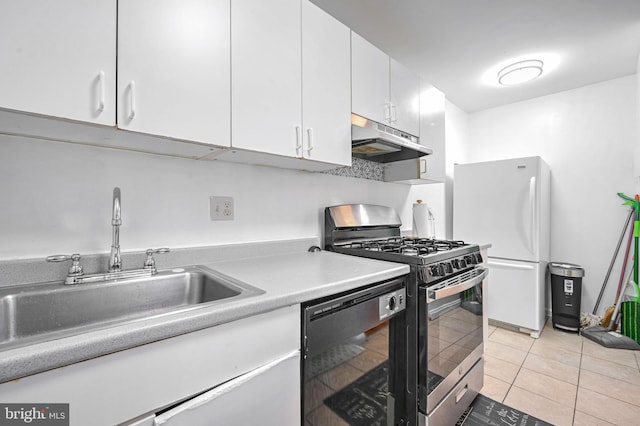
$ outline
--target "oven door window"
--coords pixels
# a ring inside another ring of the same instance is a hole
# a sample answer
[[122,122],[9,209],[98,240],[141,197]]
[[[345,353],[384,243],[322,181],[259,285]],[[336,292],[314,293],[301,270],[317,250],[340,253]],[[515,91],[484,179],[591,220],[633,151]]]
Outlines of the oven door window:
[[[421,346],[421,379],[429,398],[434,394],[445,393],[451,383],[455,384],[460,376],[461,366],[472,366],[482,353],[483,336],[482,325],[483,321],[481,283],[464,291],[427,303],[427,310],[423,311],[424,319],[423,325],[426,325],[426,333],[421,333],[421,339],[426,340],[426,344]],[[436,398],[438,402],[444,395]],[[429,406],[435,404],[430,401]]]
[[401,325],[404,314],[391,321],[386,321],[371,329],[345,338],[325,349],[320,353],[309,356],[304,360],[303,399],[305,425],[340,425],[355,424],[383,426],[400,423],[402,408],[397,406],[404,404],[404,395],[397,399],[397,389],[402,390],[404,381],[398,370],[400,364],[395,361],[394,341],[401,343],[395,336],[398,330],[394,330],[394,324]]

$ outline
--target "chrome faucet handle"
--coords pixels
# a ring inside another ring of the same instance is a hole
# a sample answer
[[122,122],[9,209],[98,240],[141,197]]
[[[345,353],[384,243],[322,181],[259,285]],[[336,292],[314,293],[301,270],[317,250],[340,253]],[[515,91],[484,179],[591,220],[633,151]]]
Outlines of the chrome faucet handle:
[[147,249],[146,252],[147,258],[144,263],[144,269],[155,269],[155,260],[153,257],[154,254],[159,254],[171,252],[169,248],[160,248],[158,249]]
[[68,272],[68,276],[74,277],[83,275],[83,268],[80,262],[81,257],[78,253],[70,255],[56,255],[48,256],[46,259],[47,262],[60,262],[67,261],[71,260],[73,262],[69,268]]

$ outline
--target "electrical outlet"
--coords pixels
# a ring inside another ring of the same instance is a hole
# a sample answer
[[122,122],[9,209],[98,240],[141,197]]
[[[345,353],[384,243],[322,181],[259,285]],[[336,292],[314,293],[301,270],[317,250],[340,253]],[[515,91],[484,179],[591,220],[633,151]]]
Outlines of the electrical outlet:
[[233,197],[217,196],[210,196],[210,220],[214,221],[223,220],[234,220],[234,208]]

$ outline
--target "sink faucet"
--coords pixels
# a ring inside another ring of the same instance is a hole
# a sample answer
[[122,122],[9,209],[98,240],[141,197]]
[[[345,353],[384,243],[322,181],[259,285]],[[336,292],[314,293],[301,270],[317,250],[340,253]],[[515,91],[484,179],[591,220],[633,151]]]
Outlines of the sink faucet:
[[122,223],[121,216],[121,195],[120,188],[116,187],[113,190],[112,221],[112,240],[108,270],[107,272],[99,272],[85,275],[83,268],[80,263],[81,258],[80,254],[66,255],[54,255],[46,258],[46,262],[60,262],[72,260],[72,264],[65,280],[64,284],[76,284],[101,282],[109,280],[139,277],[149,277],[157,274],[156,263],[152,255],[171,252],[169,248],[150,249],[146,250],[147,258],[144,263],[142,268],[123,271],[119,240],[119,229]]
[[109,272],[119,272],[122,268],[122,262],[120,253],[119,236],[119,228],[122,223],[121,216],[121,199],[120,188],[114,187],[113,194],[112,225],[112,242],[109,263]]

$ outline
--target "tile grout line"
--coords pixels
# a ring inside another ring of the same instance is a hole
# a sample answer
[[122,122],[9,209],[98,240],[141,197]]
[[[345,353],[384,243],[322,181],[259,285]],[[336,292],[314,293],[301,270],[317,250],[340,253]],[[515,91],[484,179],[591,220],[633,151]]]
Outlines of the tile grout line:
[[[580,373],[578,379],[578,384],[576,396],[576,400],[574,412],[574,424],[577,411],[577,404],[578,394],[580,387],[580,381],[582,370],[582,361],[584,355],[591,356],[583,353],[584,347],[584,343],[585,341],[583,336],[581,336],[582,341],[580,357]],[[599,392],[599,391],[586,388],[584,389],[594,393],[599,394],[617,401],[631,405],[635,405],[628,402],[614,397],[608,394]],[[607,423],[610,423],[609,419],[604,419],[591,413],[584,413],[592,417]],[[619,380],[614,377],[602,375],[611,379]],[[603,375],[598,372],[594,372],[590,370],[584,370],[593,373]],[[593,358],[600,359],[600,358],[592,356]],[[618,364],[624,366],[624,364]],[[614,363],[616,362],[610,361]]]
[[[576,390],[571,424],[575,424],[577,417],[577,404],[581,387],[581,377],[583,371],[592,371],[584,369],[584,358],[586,355],[593,356],[585,353],[585,340],[583,336],[580,336],[580,347],[579,351],[575,351],[579,356],[577,384],[575,384]],[[508,396],[515,386],[515,382],[518,377],[524,368],[529,369],[523,366],[530,354],[540,356],[532,352],[533,347],[537,341],[534,341],[526,351],[526,355],[522,363],[518,365],[518,368],[513,380],[508,384],[508,388],[501,402],[504,404]],[[621,400],[605,393],[596,390],[592,392],[606,396],[625,404],[633,406],[634,404],[624,400]],[[583,414],[590,416],[603,422],[609,423],[611,421],[587,412]],[[634,354],[636,363],[640,372],[640,357]],[[615,364],[618,364],[622,367],[630,367],[629,365],[613,361],[609,361]],[[605,377],[615,380],[620,380],[610,376],[605,374]],[[543,374],[553,378],[555,377],[539,372],[539,374]],[[538,395],[544,398],[550,399],[544,395]],[[598,372],[593,371],[596,374],[603,374]],[[599,360],[600,358],[596,356],[595,359]],[[515,349],[519,349],[518,348],[511,346]],[[626,382],[633,385],[634,383]],[[529,370],[535,372],[537,370]],[[510,346],[503,343],[503,345]],[[543,356],[541,358],[547,358]],[[585,391],[589,389],[585,388]]]
[[579,391],[580,387],[580,383],[582,372],[582,364],[584,344],[584,339],[581,335],[580,361],[579,365],[578,378],[576,388],[576,393],[574,403],[574,408],[573,412],[572,425],[575,424],[575,421],[577,409],[577,404]]
[[[515,382],[518,376],[524,367],[524,364],[530,354],[536,356],[540,356],[531,352],[531,351],[537,340],[537,338],[529,347],[526,352],[527,354],[523,361],[520,365],[516,374],[511,384],[510,384],[504,399],[502,402],[504,403],[508,394],[515,385]],[[580,378],[580,374],[581,362],[580,362],[578,370],[578,384],[576,384],[576,394],[574,402],[573,412],[572,417],[572,426],[575,422],[575,418],[577,399],[578,386]],[[580,360],[582,360],[582,349],[583,345],[581,340],[580,356]],[[540,372],[533,370],[529,370],[531,371],[548,376],[553,378],[553,376],[549,376]],[[550,399],[543,395],[537,395],[543,398]]]

